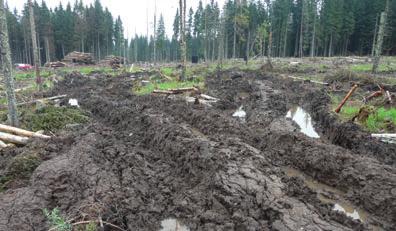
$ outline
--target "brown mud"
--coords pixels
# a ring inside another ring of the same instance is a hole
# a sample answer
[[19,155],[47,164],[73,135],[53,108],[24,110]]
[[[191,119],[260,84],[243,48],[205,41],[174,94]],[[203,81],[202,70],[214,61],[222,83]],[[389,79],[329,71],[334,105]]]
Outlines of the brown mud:
[[[372,139],[358,127],[351,124],[338,122],[328,109],[329,100],[326,91],[308,83],[295,82],[256,73],[244,73],[236,75],[229,71],[207,80],[207,94],[222,99],[211,106],[189,104],[182,97],[166,96],[136,96],[132,94],[133,80],[129,77],[84,76],[73,74],[57,85],[53,94],[66,94],[77,99],[82,108],[90,112],[93,118],[89,124],[59,133],[57,138],[44,143],[36,141],[25,147],[0,152],[0,176],[6,174],[13,159],[33,152],[40,158],[40,163],[30,178],[15,184],[10,183],[0,195],[0,230],[46,230],[50,228],[42,212],[43,208],[52,209],[58,207],[66,217],[74,222],[101,218],[126,230],[161,230],[161,224],[174,223],[186,230],[389,230],[396,226],[396,179],[395,156],[396,145],[386,144]],[[311,114],[313,123],[321,138],[310,138],[299,132],[299,126],[285,116],[296,105],[301,106]],[[336,211],[336,206],[345,204],[362,214],[361,219],[354,219],[345,212]],[[244,122],[231,115],[242,106],[246,113]],[[104,230],[117,230],[109,226]],[[288,169],[293,169],[292,175]]]

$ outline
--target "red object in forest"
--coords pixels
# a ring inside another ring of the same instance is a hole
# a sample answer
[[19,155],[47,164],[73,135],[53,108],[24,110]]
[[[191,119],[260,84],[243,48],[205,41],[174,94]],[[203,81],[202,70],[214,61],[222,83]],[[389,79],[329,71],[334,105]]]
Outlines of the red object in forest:
[[16,69],[25,71],[28,70],[32,70],[33,68],[33,66],[29,64],[16,64]]

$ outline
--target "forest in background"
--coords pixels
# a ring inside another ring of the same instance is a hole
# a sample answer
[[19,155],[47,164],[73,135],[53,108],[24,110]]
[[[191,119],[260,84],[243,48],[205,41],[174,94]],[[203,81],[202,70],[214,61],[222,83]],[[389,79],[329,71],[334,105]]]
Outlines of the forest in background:
[[[224,6],[220,6],[212,0],[206,6],[201,0],[198,9],[187,9],[186,36],[188,57],[197,56],[202,60],[212,61],[221,58],[236,58],[264,56],[271,50],[272,56],[283,57],[371,55],[381,12],[386,10],[387,0],[236,0],[228,0]],[[169,62],[180,59],[179,36],[179,11],[175,12],[172,37],[167,36],[162,15],[153,15],[156,23],[148,28],[151,35],[137,35],[127,38],[121,17],[115,17],[97,0],[92,5],[84,5],[82,0],[77,0],[72,4],[62,5],[50,10],[44,0],[39,3],[34,1],[34,11],[37,24],[37,36],[40,49],[41,64],[51,61],[60,60],[68,53],[73,51],[90,52],[99,60],[108,55],[126,56],[130,62],[147,61]],[[32,63],[33,57],[30,30],[28,5],[20,12],[6,7],[12,58],[14,63]],[[387,9],[388,15],[384,46],[384,55],[396,55],[396,1],[391,0]]]

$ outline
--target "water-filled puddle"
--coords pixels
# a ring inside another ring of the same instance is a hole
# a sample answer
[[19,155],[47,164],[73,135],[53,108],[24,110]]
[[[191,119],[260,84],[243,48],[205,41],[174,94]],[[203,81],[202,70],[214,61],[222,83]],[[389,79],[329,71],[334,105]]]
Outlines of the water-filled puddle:
[[360,209],[348,202],[344,201],[338,201],[327,197],[322,194],[325,192],[330,193],[342,198],[345,196],[345,193],[335,188],[318,182],[298,170],[292,168],[284,168],[285,173],[290,177],[299,177],[303,179],[305,184],[311,189],[318,193],[318,199],[325,203],[329,203],[334,205],[333,210],[343,213],[347,216],[353,219],[359,220],[362,222],[366,222],[368,217],[368,213]]
[[290,118],[291,119],[295,122],[297,123],[301,130],[300,129],[301,132],[309,137],[314,138],[320,138],[319,134],[316,132],[314,128],[312,123],[312,119],[310,115],[300,107],[295,107],[288,111],[286,118]]
[[239,118],[241,121],[245,121],[246,119],[246,111],[243,110],[243,106],[242,106],[231,116]]
[[176,219],[170,218],[172,219],[166,219],[161,222],[162,229],[161,227],[160,231],[189,231],[190,229],[186,226],[181,223],[181,222]]

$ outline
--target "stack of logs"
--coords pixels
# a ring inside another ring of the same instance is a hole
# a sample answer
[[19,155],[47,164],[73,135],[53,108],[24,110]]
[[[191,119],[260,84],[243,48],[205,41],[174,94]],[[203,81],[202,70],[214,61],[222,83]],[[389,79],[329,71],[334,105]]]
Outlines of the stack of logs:
[[45,64],[45,67],[54,68],[65,67],[66,65],[66,63],[58,61],[56,62],[50,62]]
[[33,132],[13,127],[1,124],[0,125],[0,148],[11,147],[9,146],[18,145],[24,145],[28,143],[31,138],[49,139],[52,137],[41,134],[37,132]]
[[65,56],[63,61],[69,63],[84,65],[86,65],[95,64],[93,56],[91,53],[86,53],[78,52],[74,51]]
[[110,66],[114,69],[118,69],[121,68],[121,67],[124,63],[124,58],[122,57],[111,55],[112,56],[108,56],[99,63],[102,65]]

